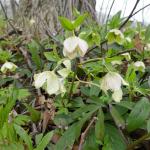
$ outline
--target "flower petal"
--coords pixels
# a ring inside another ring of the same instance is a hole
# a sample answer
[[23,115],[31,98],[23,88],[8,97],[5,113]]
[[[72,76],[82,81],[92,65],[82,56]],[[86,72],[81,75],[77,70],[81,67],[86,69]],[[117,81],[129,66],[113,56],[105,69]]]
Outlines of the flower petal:
[[79,38],[78,38],[79,52],[80,56],[82,56],[83,57],[87,51],[88,49],[88,45],[86,41]]
[[67,69],[71,70],[71,61],[69,59],[66,59],[66,61],[65,59],[63,63]]
[[42,87],[45,82],[46,82],[47,78],[47,73],[45,72],[41,72],[43,73],[35,74],[34,77],[34,82],[35,80],[34,85],[37,89],[38,88]]
[[65,78],[69,75],[70,71],[69,69],[65,68],[62,69],[57,71],[63,78]]
[[74,37],[70,37],[65,40],[64,43],[64,48],[68,53],[72,53],[74,50],[75,52],[75,50],[78,45],[78,39],[75,35]]
[[57,75],[53,72],[49,72],[47,78],[47,88],[46,89],[49,95],[50,94],[51,95],[57,93],[59,89],[59,81]]
[[119,102],[120,102],[121,99],[122,101],[122,96],[123,94],[121,89],[119,90],[117,90],[113,92],[112,97],[114,101]]

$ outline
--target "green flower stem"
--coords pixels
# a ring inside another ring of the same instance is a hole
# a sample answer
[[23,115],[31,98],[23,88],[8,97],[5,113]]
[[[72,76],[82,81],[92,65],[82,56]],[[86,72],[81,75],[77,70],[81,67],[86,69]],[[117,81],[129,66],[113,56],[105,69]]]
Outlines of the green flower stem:
[[75,67],[74,72],[73,79],[72,80],[69,94],[68,99],[70,100],[72,96],[73,88],[76,76],[77,72],[77,59],[75,59],[75,65],[74,69]]
[[81,83],[93,85],[100,88],[100,85],[90,82],[80,80],[76,75],[76,79]]
[[90,59],[86,61],[85,61],[78,64],[81,65],[92,62],[99,61],[103,59],[104,58],[97,58],[93,59]]

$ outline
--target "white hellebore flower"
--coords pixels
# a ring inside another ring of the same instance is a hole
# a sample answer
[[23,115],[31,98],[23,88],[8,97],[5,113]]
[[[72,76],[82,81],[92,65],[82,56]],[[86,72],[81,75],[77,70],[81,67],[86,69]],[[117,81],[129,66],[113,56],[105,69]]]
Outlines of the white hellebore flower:
[[131,60],[131,57],[129,53],[125,53],[120,55],[124,56],[127,61]]
[[66,91],[64,86],[64,82],[63,78],[59,78],[53,71],[44,71],[44,72],[37,74],[34,75],[34,85],[37,89],[42,87],[46,90],[49,95],[56,94],[56,95],[61,93],[65,93]]
[[74,36],[72,37],[70,37],[65,40],[63,44],[64,46],[63,52],[64,56],[70,58],[68,59],[73,59],[80,56],[83,57],[87,51],[88,47],[88,45],[86,41],[78,37]]
[[120,76],[121,75],[115,72],[108,72],[103,78],[100,86],[102,90],[103,90],[106,94],[108,90],[111,90],[113,92],[112,97],[114,101],[119,102],[120,102],[120,101],[122,98],[123,93],[122,92],[121,85],[128,85],[128,83],[126,83],[124,79]]
[[145,70],[145,64],[141,61],[137,61],[133,64],[135,71],[140,71],[144,72]]
[[10,62],[5,62],[2,66],[1,68],[1,72],[4,73],[6,73],[8,71],[12,72],[15,71],[17,67],[14,63]]

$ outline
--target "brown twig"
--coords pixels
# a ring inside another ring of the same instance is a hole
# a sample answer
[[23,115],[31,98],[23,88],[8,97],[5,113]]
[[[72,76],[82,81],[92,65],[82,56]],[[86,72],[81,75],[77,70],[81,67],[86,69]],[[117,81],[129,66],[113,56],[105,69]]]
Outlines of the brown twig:
[[141,0],[137,0],[130,14],[127,19],[123,22],[119,28],[120,29],[122,29],[130,19],[132,17],[133,13],[135,10],[137,6],[140,1]]
[[85,140],[85,138],[90,128],[95,121],[96,120],[98,119],[95,117],[94,116],[85,130],[81,135],[80,143],[78,149],[78,150],[82,150],[82,147]]
[[129,49],[119,52],[118,53],[111,56],[110,58],[112,58],[112,57],[120,55],[126,53],[136,51],[136,48],[132,48],[134,49]]
[[107,26],[110,15],[112,9],[115,2],[115,0],[113,0],[113,2],[112,3],[109,11],[106,19],[106,27],[105,31],[107,32]]
[[147,5],[138,10],[134,13],[133,13],[131,17],[132,17],[144,9],[150,6],[150,4]]

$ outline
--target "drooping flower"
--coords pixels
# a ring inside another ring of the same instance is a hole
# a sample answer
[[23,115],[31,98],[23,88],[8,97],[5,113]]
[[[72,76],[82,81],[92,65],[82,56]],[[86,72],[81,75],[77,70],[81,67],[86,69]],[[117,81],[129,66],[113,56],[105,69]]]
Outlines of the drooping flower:
[[44,71],[44,72],[37,74],[34,75],[34,85],[37,89],[42,87],[43,88],[46,90],[49,95],[56,94],[56,95],[61,93],[65,93],[66,89],[65,91],[64,83],[64,79],[63,78],[59,78],[53,71]]
[[15,71],[17,67],[14,63],[10,62],[6,62],[2,65],[1,70],[2,73],[6,73],[7,71],[14,72]]
[[124,36],[122,32],[120,30],[116,29],[113,29],[109,31],[106,37],[108,39],[108,43],[111,44],[115,42],[121,45],[123,44],[124,40]]
[[133,64],[135,71],[139,71],[144,72],[145,70],[145,64],[141,61],[137,61]]
[[63,52],[64,56],[70,58],[68,59],[73,59],[77,57],[83,57],[87,51],[88,47],[88,45],[86,41],[78,37],[74,36],[72,37],[70,37],[65,40],[63,44],[64,46]]
[[120,55],[124,56],[127,61],[131,60],[131,57],[129,53],[125,53]]
[[112,97],[114,101],[119,102],[120,102],[120,101],[122,98],[123,93],[122,95],[121,85],[128,85],[128,83],[126,83],[126,81],[120,76],[121,75],[115,72],[108,72],[103,78],[101,82],[101,85],[100,86],[102,90],[103,90],[106,94],[108,90],[111,90],[113,92]]

